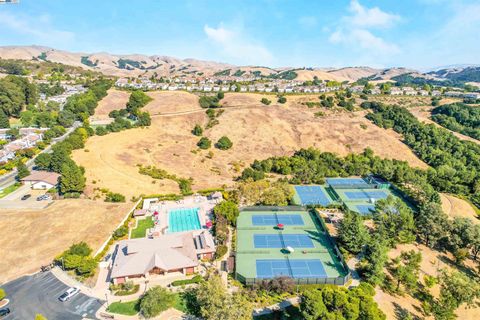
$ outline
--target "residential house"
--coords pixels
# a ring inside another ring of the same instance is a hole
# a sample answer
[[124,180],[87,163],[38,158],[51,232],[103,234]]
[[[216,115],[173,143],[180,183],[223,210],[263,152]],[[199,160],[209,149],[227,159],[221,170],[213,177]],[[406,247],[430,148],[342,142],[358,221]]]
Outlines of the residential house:
[[25,184],[28,185],[35,190],[47,190],[55,187],[58,183],[58,179],[60,178],[60,174],[54,172],[42,171],[33,171],[30,175],[20,180]]

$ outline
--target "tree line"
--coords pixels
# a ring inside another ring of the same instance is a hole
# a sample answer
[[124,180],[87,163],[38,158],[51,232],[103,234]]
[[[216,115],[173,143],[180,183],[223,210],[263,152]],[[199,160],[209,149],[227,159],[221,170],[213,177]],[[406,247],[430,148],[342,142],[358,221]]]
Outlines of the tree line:
[[438,191],[447,192],[467,197],[478,207],[480,207],[480,145],[469,141],[462,141],[446,129],[421,123],[406,108],[374,102],[363,102],[361,107],[373,111],[365,116],[381,128],[390,128],[403,135],[404,141],[415,153],[421,159],[432,167],[426,173],[428,183]]
[[432,110],[432,120],[433,120],[442,126],[447,128],[453,131],[458,132],[476,139],[480,140],[480,108],[473,107],[462,103],[454,103],[437,107]]

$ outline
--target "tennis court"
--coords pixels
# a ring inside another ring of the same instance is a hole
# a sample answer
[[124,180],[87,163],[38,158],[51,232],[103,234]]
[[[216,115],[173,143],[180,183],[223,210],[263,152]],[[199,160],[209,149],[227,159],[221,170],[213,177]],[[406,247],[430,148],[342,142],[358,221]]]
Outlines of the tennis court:
[[313,185],[307,186],[298,185],[294,187],[295,191],[294,202],[301,205],[317,205],[326,206],[330,205],[333,201],[329,196],[323,186]]
[[360,190],[356,191],[345,191],[344,193],[346,197],[350,200],[363,200],[374,199],[376,200],[381,199],[385,199],[388,197],[388,193],[384,191],[375,191]]
[[270,214],[268,215],[253,215],[251,219],[252,219],[252,225],[257,226],[275,226],[278,224],[282,224],[286,226],[288,225],[291,226],[295,225],[298,226],[303,226],[304,222],[301,215],[295,214],[283,214],[279,215],[275,214]]
[[327,277],[323,264],[319,259],[290,259],[287,258],[283,259],[260,259],[256,261],[257,278],[272,278],[282,276],[297,278],[322,278]]
[[[356,211],[361,214],[363,215],[372,214],[375,210],[375,205],[372,204],[366,205],[359,204],[354,206],[353,211]],[[356,210],[355,209],[356,207]]]
[[312,239],[308,235],[304,234],[286,234],[278,233],[276,234],[254,234],[254,248],[285,248],[289,246],[293,248],[315,248]]
[[[250,285],[262,280],[279,276],[286,276],[294,278],[295,282],[299,284],[344,284],[348,275],[348,268],[344,265],[338,252],[317,215],[313,211],[309,212],[301,207],[288,206],[290,207],[257,207],[243,208],[237,220],[236,255],[235,261],[236,279]],[[282,228],[272,228],[279,223],[285,224]],[[294,250],[283,250],[291,246]]]

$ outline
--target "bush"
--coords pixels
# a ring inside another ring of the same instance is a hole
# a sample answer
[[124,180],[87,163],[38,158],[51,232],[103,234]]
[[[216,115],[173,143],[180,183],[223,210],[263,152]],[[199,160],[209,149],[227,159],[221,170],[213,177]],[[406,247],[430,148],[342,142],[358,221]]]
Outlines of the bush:
[[204,137],[202,137],[197,144],[197,145],[200,149],[204,149],[205,150],[210,148],[211,146],[211,142],[208,138]]
[[224,98],[224,93],[221,91],[217,93],[217,99],[220,100]]
[[279,96],[277,102],[282,104],[286,103],[287,100],[286,97],[283,96]]
[[271,101],[270,100],[266,98],[262,98],[261,100],[261,104],[262,103],[266,105],[270,105],[271,103]]
[[225,136],[224,136],[220,138],[215,145],[215,147],[219,149],[224,150],[230,149],[233,145],[233,144],[229,138]]
[[125,196],[119,193],[114,193],[110,192],[106,194],[105,202],[112,202],[116,203],[121,202],[125,202]]
[[102,136],[108,134],[108,130],[104,127],[102,126],[100,126],[95,129],[95,134],[99,136]]
[[121,238],[122,238],[127,235],[129,230],[127,226],[123,225],[114,231],[112,235],[113,239],[117,240]]
[[221,258],[227,253],[228,249],[226,245],[218,245],[216,249],[215,255],[216,259],[220,259]]
[[201,136],[203,134],[203,130],[201,126],[198,124],[196,124],[192,131],[192,134],[196,136]]
[[149,289],[141,300],[140,305],[140,309],[143,315],[147,318],[155,317],[175,304],[175,294],[169,291],[165,288],[158,286]]
[[6,298],[6,293],[4,289],[2,288],[0,288],[0,301],[1,301]]
[[219,100],[217,96],[201,96],[199,99],[199,103],[202,108],[216,108],[220,107]]

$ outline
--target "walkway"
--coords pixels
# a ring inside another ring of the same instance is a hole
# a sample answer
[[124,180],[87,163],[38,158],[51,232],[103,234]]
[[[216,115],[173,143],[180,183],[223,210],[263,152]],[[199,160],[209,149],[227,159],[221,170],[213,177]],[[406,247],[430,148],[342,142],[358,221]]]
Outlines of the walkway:
[[301,299],[301,298],[297,296],[295,297],[289,298],[279,303],[263,308],[254,309],[253,314],[253,316],[260,316],[272,313],[279,310],[283,310],[290,306],[294,305],[298,305],[300,303]]

